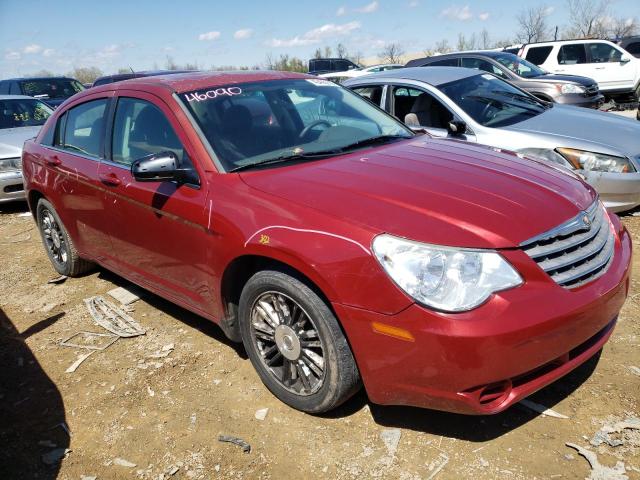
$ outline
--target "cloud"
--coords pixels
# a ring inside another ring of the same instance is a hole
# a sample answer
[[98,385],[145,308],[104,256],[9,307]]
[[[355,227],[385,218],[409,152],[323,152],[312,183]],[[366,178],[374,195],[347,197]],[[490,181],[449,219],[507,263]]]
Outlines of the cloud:
[[35,44],[24,46],[23,53],[28,54],[34,54],[39,53],[42,49],[43,48],[39,45]]
[[46,48],[42,53],[43,56],[46,57],[50,57],[54,55],[55,54],[55,50],[50,48]]
[[354,9],[355,12],[362,13],[371,13],[376,12],[379,6],[379,1],[375,0],[374,1],[360,8],[358,8]]
[[5,59],[10,60],[18,60],[22,57],[21,56],[20,52],[14,51],[7,51],[7,52],[4,57]]
[[470,9],[468,5],[463,6],[465,7],[460,7],[453,5],[441,11],[439,17],[443,18],[447,18],[452,20],[465,21],[471,20],[473,18],[473,14]]
[[544,9],[543,13],[545,16],[549,16],[550,15],[555,11],[555,7],[551,6],[548,6],[548,7]]
[[218,31],[211,31],[209,32],[203,33],[199,35],[198,36],[198,40],[203,41],[211,41],[219,39],[221,35],[222,34]]
[[481,21],[485,21],[489,19],[490,15],[488,12],[483,12],[479,14],[478,17]]
[[248,29],[241,29],[237,30],[234,34],[234,38],[238,40],[248,39],[252,37],[253,33],[253,31],[254,30],[246,28]]
[[336,37],[349,35],[362,27],[359,21],[355,21],[344,24],[327,24],[317,28],[308,31],[302,35],[287,39],[277,39],[275,38],[268,42],[268,45],[272,47],[292,47],[316,44],[328,39],[332,40]]
[[412,0],[408,3],[408,7],[411,8],[415,8],[419,6],[420,4],[421,3],[417,0]]
[[347,11],[346,7],[342,6],[341,7],[340,6],[336,12],[336,16],[338,16],[338,17],[346,15]]

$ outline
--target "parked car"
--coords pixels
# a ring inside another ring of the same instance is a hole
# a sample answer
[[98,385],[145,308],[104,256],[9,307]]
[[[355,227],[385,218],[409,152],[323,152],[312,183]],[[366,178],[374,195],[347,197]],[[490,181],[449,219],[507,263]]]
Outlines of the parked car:
[[25,200],[25,194],[21,166],[21,160],[22,148],[25,140],[35,137],[43,124],[53,111],[50,107],[42,102],[31,97],[14,95],[0,95],[0,203],[8,202],[16,200]]
[[359,65],[347,59],[341,58],[316,58],[308,60],[308,74],[317,75],[333,72],[341,72],[359,68],[361,68]]
[[443,66],[473,68],[489,72],[509,82],[543,100],[572,105],[591,108],[598,108],[604,101],[604,96],[599,92],[598,85],[595,81],[589,78],[570,75],[560,75],[550,74],[516,55],[501,51],[483,51],[481,52],[462,52],[413,60],[407,63],[407,67],[424,67]]
[[[331,81],[289,72],[249,72],[241,73],[198,73],[130,80],[86,90],[54,113],[36,139],[26,142],[22,161],[29,201],[53,267],[62,274],[79,275],[94,261],[163,297],[218,323],[232,340],[241,340],[263,383],[283,402],[300,410],[317,413],[333,409],[359,389],[362,380],[372,403],[413,405],[474,414],[497,413],[576,368],[599,351],[610,336],[628,292],[631,238],[617,217],[604,209],[595,191],[571,172],[471,144],[419,136],[374,105]],[[254,120],[254,109],[259,103],[258,115],[271,110],[270,121]]]
[[81,83],[74,79],[66,77],[38,77],[36,78],[19,78],[0,80],[0,95],[24,95],[40,99],[51,107],[55,108],[68,98],[86,89]]
[[340,83],[349,78],[353,78],[383,71],[392,70],[405,67],[401,64],[379,64],[366,67],[355,68],[347,71],[326,73],[318,75],[319,77],[328,79]]
[[520,56],[552,73],[584,76],[595,79],[604,95],[639,93],[640,87],[640,61],[618,45],[606,40],[565,40],[527,44],[518,52]]
[[618,42],[619,46],[635,57],[640,59],[640,36],[633,36],[629,37],[623,38]]
[[606,207],[615,212],[628,210],[640,204],[640,125],[633,120],[608,113],[540,101],[533,96],[494,75],[470,69],[445,67],[410,68],[362,77],[345,82],[345,86],[366,97],[412,127],[423,128],[434,136],[455,138],[515,151],[522,155],[558,164],[578,172],[597,190]]
[[190,72],[193,70],[155,70],[151,71],[144,71],[123,73],[104,76],[97,78],[92,85],[92,87],[113,83],[134,78],[138,78],[152,76],[165,75]]

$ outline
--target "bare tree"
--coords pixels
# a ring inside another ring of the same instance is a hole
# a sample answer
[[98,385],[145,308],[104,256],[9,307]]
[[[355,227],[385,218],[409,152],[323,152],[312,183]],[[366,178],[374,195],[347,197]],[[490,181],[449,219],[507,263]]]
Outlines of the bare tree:
[[314,53],[314,58],[318,59],[322,58],[323,54],[321,49],[319,48],[317,48]]
[[622,38],[636,35],[640,30],[640,26],[636,17],[630,17],[626,18],[622,17],[616,18],[609,18],[607,24],[608,33],[610,37],[617,40]]
[[479,48],[486,49],[492,48],[492,43],[489,32],[484,27],[479,36],[479,38],[478,42]]
[[344,59],[348,58],[348,54],[347,49],[342,43],[338,43],[335,50],[336,52],[336,56],[341,59],[346,58]]
[[99,68],[95,67],[76,67],[71,71],[67,73],[67,76],[77,79],[81,83],[85,84],[89,83],[93,83],[97,78],[102,76],[103,72]]
[[332,51],[331,47],[327,46],[325,46],[324,49],[324,57],[328,58],[332,56]]
[[452,49],[447,39],[443,39],[435,43],[434,49],[436,53],[445,54],[443,53],[448,53],[452,51]]
[[522,43],[529,43],[542,41],[549,39],[549,28],[547,24],[547,18],[549,14],[549,8],[545,5],[538,5],[522,11],[517,15],[516,19],[518,26],[518,30],[515,38]]
[[474,32],[468,39],[463,33],[458,33],[457,51],[464,51],[473,50],[477,48],[476,46],[477,42],[476,38],[476,34]]
[[398,43],[389,43],[384,46],[378,56],[382,62],[387,63],[402,63],[402,56],[406,53],[402,46]]
[[607,35],[606,20],[608,16],[609,4],[610,0],[567,0],[567,5],[569,12],[569,17],[570,21],[568,35],[573,38],[592,38],[603,37]]
[[362,63],[363,55],[362,51],[357,51],[354,53],[349,55],[349,59],[355,63],[359,65],[363,64]]

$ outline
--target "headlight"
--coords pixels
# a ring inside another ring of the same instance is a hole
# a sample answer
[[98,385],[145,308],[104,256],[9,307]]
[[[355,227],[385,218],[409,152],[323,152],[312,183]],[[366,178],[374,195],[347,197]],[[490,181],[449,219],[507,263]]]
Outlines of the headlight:
[[383,233],[375,238],[372,245],[374,254],[384,269],[396,284],[410,296],[424,305],[447,312],[457,312],[470,310],[484,303],[493,293],[520,285],[524,282],[517,271],[497,252],[454,248],[429,245],[396,237]]
[[570,169],[573,170],[574,166],[561,155],[552,149],[536,148],[519,149],[516,153],[523,158],[528,157],[535,159],[557,164]]
[[558,86],[561,93],[564,94],[583,94],[586,92],[586,88],[578,85],[570,84],[559,84]]
[[12,171],[21,170],[21,158],[11,158],[7,159],[0,159],[0,172]]
[[636,172],[635,168],[628,158],[578,150],[566,148],[558,148],[556,151],[566,159],[575,168],[579,170],[600,172],[621,173],[627,173]]

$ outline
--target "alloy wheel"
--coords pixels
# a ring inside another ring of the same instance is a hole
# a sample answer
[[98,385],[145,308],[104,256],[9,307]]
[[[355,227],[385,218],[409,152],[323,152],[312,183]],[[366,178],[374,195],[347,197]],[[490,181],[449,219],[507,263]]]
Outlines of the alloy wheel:
[[46,246],[53,260],[60,265],[65,265],[68,259],[68,253],[64,235],[60,226],[51,212],[46,208],[42,210],[40,219],[41,221],[42,231]]

